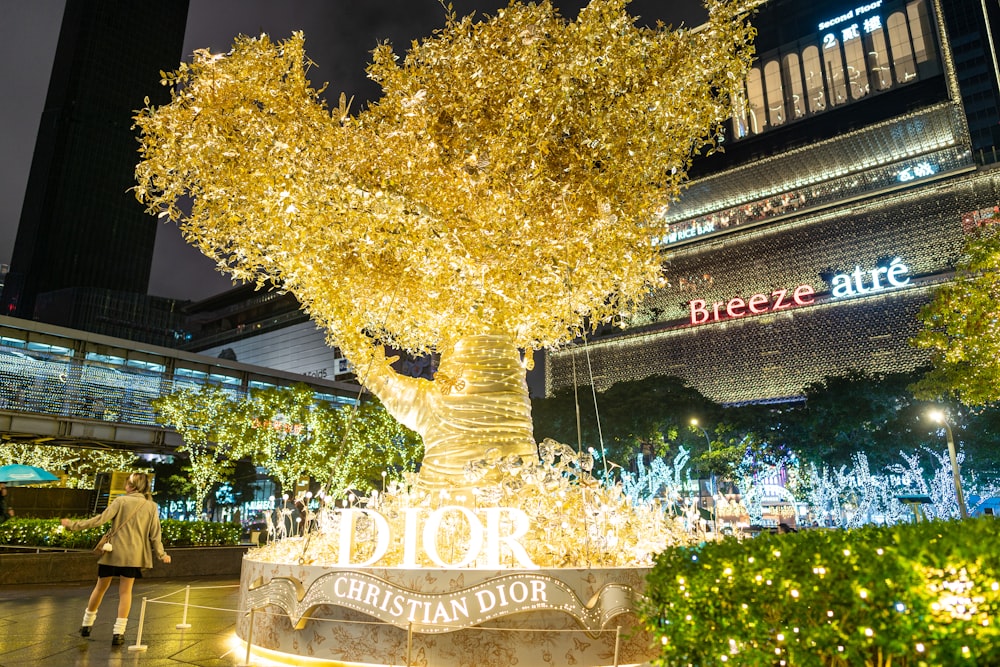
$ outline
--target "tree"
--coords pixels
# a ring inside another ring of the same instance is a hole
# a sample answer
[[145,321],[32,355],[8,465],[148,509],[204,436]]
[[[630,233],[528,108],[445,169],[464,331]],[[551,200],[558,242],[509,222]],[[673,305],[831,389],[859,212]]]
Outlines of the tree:
[[188,471],[196,508],[199,513],[205,510],[205,502],[215,485],[229,478],[235,465],[225,448],[218,447],[219,435],[231,417],[230,392],[214,385],[203,385],[197,392],[186,389],[152,400],[151,404],[157,414],[157,421],[172,426],[182,436],[183,444],[176,450],[180,453],[186,453],[188,458]]
[[[183,234],[235,278],[289,289],[351,359],[361,378],[398,420],[421,435],[426,446],[420,481],[429,489],[464,485],[464,467],[490,449],[535,460],[525,369],[518,353],[570,341],[587,323],[609,322],[660,281],[659,237],[667,230],[661,212],[678,194],[694,154],[711,148],[752,60],[747,1],[709,0],[710,26],[699,31],[638,28],[626,11],[627,0],[594,0],[570,23],[548,2],[511,5],[481,23],[449,15],[444,28],[412,47],[401,63],[388,44],[379,45],[367,73],[384,89],[380,101],[352,117],[345,97],[331,114],[309,82],[302,34],[275,45],[269,38],[239,38],[228,56],[197,52],[194,62],[162,77],[173,88],[171,105],[143,110],[134,119],[142,134],[136,193],[150,211],[180,222]],[[439,352],[442,358],[434,381],[399,376],[381,354],[382,343],[412,353]]]
[[404,480],[404,474],[415,471],[417,462],[422,457],[423,451],[419,436],[396,421],[377,400],[366,400],[356,408],[345,408],[347,422],[339,456],[328,466],[324,478],[319,478],[335,497],[351,490],[365,492],[382,488],[387,482]]
[[915,373],[874,374],[852,371],[844,375],[828,377],[805,388],[806,401],[785,411],[781,414],[781,426],[774,439],[806,461],[835,468],[842,465],[851,466],[855,452],[865,452],[874,470],[878,470],[888,463],[897,461],[900,450],[908,451],[934,442],[927,435],[926,422],[921,423],[921,415],[927,411],[927,404],[914,398],[908,388],[914,381]]
[[969,238],[956,268],[955,279],[939,288],[930,304],[923,309],[920,315],[924,328],[912,341],[919,348],[931,350],[933,367],[912,389],[921,398],[932,400],[952,394],[968,406],[983,405],[1000,401],[1000,319],[997,308],[1000,297],[1000,224],[981,228]]
[[195,490],[186,471],[186,458],[171,455],[164,460],[153,462],[152,466],[155,476],[155,487],[154,498],[160,506],[168,511],[170,517],[177,506],[183,508],[185,520],[187,519],[189,506],[187,502],[193,495]]
[[105,472],[147,469],[142,466],[136,467],[137,461],[135,453],[121,450],[101,450],[49,445],[25,444],[5,441],[0,449],[0,466],[15,463],[40,467],[53,473],[58,472],[62,473],[62,483],[69,488],[94,488],[97,473]]
[[620,382],[597,394],[595,411],[595,398],[589,385],[561,391],[552,397],[533,401],[532,410],[535,417],[535,433],[538,440],[548,437],[577,445],[576,407],[579,403],[581,435],[584,450],[591,447],[600,452],[602,440],[607,457],[627,468],[645,445],[650,445],[654,456],[665,456],[672,447],[682,444],[693,450],[706,449],[703,433],[689,429],[691,419],[696,416],[716,422],[721,408],[692,388],[681,378],[666,376],[651,376],[641,380]]
[[[174,426],[185,440],[183,448],[202,475],[191,475],[195,486],[201,479],[205,486],[196,486],[199,509],[215,483],[229,479],[234,465],[243,458],[266,470],[287,493],[302,478],[312,478],[328,489],[335,496],[348,490],[369,490],[382,483],[382,471],[387,480],[401,480],[404,472],[412,471],[421,453],[419,437],[396,422],[376,400],[365,400],[358,406],[335,406],[317,399],[309,385],[299,384],[294,386],[253,390],[246,397],[238,397],[219,387],[205,386],[196,391],[182,390],[155,400],[153,404],[161,422]],[[209,476],[214,472],[220,473],[209,484]]]
[[322,402],[317,402],[312,389],[306,385],[300,384],[290,388],[271,388],[251,391],[245,399],[231,402],[229,426],[219,437],[231,443],[236,457],[248,456],[256,465],[265,468],[286,493],[294,489],[299,480],[310,475],[317,476],[330,465],[330,461],[337,453],[343,432],[343,420],[342,411]]

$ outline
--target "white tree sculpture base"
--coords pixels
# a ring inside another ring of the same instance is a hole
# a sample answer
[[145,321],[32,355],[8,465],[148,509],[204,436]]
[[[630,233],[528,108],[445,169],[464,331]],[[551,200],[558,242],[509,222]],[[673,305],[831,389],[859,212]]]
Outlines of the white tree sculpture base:
[[241,609],[256,613],[241,615],[236,634],[273,657],[282,657],[297,664],[406,665],[505,667],[512,665],[575,665],[582,667],[643,664],[656,656],[648,635],[639,626],[634,607],[645,585],[646,568],[537,569],[339,568],[258,561],[248,557],[244,560],[241,582]]

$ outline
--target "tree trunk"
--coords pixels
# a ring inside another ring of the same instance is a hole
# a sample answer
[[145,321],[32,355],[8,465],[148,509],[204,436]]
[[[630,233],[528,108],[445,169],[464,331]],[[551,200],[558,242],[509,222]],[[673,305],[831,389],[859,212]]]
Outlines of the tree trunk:
[[369,374],[365,384],[400,423],[417,432],[423,438],[425,453],[419,475],[420,487],[434,491],[468,488],[476,484],[465,475],[467,465],[476,460],[515,455],[532,462],[538,458],[532,431],[530,405],[524,369],[517,349],[509,337],[501,334],[486,334],[461,338],[451,349],[443,350],[438,370],[433,381],[400,375],[385,364]]

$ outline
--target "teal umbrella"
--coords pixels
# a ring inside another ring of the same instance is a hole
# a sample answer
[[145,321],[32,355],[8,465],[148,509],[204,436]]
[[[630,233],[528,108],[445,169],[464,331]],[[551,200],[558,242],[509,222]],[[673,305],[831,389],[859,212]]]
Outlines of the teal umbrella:
[[0,482],[4,482],[10,484],[30,484],[57,481],[59,478],[51,473],[39,467],[17,464],[0,466]]

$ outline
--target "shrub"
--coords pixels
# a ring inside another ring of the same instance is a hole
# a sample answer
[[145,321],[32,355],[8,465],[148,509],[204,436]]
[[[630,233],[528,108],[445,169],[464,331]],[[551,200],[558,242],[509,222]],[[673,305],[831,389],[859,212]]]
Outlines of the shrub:
[[50,547],[76,549],[92,548],[104,532],[103,527],[92,528],[80,531],[70,531],[62,529],[58,519],[14,518],[0,524],[0,544],[20,546],[39,547]]
[[[92,548],[110,525],[75,531],[64,530],[57,519],[14,518],[0,524],[0,544],[19,546],[82,549]],[[240,541],[241,524],[196,521],[190,522],[167,519],[161,522],[162,540],[165,547],[238,545]]]
[[956,522],[926,522],[890,527],[868,527],[853,531],[815,530],[783,535],[767,535],[741,542],[734,539],[660,553],[648,579],[647,598],[642,611],[644,623],[662,645],[658,665],[825,666],[890,665],[895,666],[1000,664],[1000,635],[993,619],[1000,601],[1000,534],[994,519],[985,518]]
[[242,528],[241,524],[199,521],[183,521],[172,519],[161,520],[162,538],[165,545],[174,546],[217,546],[236,545],[240,543]]

